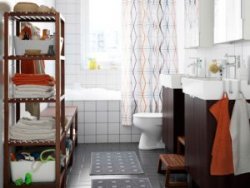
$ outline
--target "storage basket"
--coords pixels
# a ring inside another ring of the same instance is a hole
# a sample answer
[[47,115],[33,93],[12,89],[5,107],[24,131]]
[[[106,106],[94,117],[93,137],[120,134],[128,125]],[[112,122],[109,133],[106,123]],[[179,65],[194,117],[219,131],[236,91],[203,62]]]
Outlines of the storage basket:
[[[47,54],[48,52],[49,46],[52,45],[54,46],[55,44],[55,40],[54,38],[47,40],[21,40],[19,37],[15,36],[14,39],[15,54],[18,55],[23,55],[25,54],[25,50],[41,50],[41,54]],[[63,40],[63,38],[61,38],[60,43],[61,43],[60,47],[60,53],[61,51]]]
[[55,180],[55,161],[39,162],[41,161],[12,161],[10,162],[11,172],[11,178],[13,182],[20,178],[25,179],[25,174],[27,173],[31,173],[32,175],[32,182],[54,182]]

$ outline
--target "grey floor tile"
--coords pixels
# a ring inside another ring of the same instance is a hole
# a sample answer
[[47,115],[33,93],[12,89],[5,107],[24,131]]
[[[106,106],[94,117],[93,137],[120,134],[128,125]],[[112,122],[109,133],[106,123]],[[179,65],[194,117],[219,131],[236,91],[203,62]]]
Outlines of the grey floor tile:
[[[150,180],[153,188],[164,188],[164,181],[165,176],[157,173],[157,167],[159,155],[161,153],[165,153],[165,150],[148,150],[146,151],[138,149],[138,144],[130,143],[124,143],[120,144],[116,143],[112,144],[79,144],[75,151],[74,163],[68,175],[67,182],[67,188],[91,188],[91,179],[120,178],[129,178],[148,177]],[[102,151],[134,151],[136,152],[141,163],[143,169],[145,173],[140,175],[119,175],[91,176],[89,175],[90,169],[91,156],[91,152],[100,152]]]

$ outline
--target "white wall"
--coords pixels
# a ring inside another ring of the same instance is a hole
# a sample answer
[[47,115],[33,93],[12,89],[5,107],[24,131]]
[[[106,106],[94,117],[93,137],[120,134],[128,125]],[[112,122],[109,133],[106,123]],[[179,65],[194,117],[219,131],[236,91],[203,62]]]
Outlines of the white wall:
[[[3,106],[2,102],[3,96],[3,90],[2,85],[3,87],[2,78],[3,78],[2,71],[2,65],[3,47],[3,13],[6,11],[10,11],[17,2],[19,2],[19,0],[0,0],[0,108],[2,112],[3,110]],[[0,159],[0,188],[4,187],[3,186],[3,115],[3,111],[0,116]],[[44,5],[51,6],[55,7],[55,0],[25,0],[25,2],[31,2],[38,3],[39,5],[43,4]],[[49,68],[48,66],[48,70],[52,70]]]

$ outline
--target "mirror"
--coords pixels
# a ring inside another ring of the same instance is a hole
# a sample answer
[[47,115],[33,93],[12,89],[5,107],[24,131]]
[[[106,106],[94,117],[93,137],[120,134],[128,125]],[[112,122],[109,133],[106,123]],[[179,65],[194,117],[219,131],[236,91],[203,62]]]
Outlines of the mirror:
[[214,0],[214,43],[222,43],[244,39],[243,34],[243,9],[242,4],[244,0]]

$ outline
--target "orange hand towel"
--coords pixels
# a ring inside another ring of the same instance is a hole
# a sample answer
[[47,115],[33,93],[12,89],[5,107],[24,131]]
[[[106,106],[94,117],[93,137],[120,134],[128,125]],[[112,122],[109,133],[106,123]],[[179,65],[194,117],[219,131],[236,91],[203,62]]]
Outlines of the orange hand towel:
[[233,167],[232,146],[232,142],[229,129],[230,122],[229,111],[228,112],[229,105],[228,107],[229,100],[227,96],[227,95],[220,100],[213,105],[210,109],[210,111],[216,119],[217,121],[217,128],[214,140],[212,151],[212,157],[210,169],[210,174],[213,175],[228,175],[233,173],[234,171]]
[[19,74],[17,73],[12,79],[13,83],[16,85],[28,85],[26,84],[35,85],[52,85],[52,87],[55,83],[55,82],[54,78],[49,75],[45,74]]

